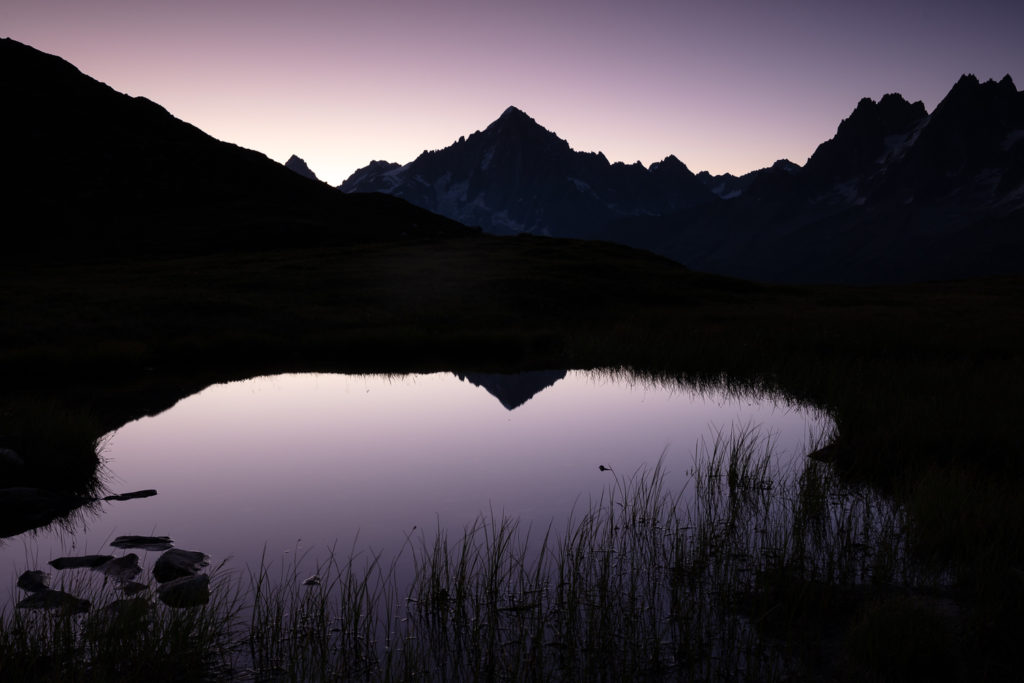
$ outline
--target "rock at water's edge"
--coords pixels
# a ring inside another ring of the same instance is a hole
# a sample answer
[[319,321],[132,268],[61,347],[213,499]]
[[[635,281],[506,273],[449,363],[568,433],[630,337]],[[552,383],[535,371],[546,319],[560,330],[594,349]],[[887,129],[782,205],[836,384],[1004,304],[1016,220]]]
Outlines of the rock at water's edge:
[[151,536],[140,536],[130,535],[117,537],[110,545],[114,547],[126,549],[139,549],[153,551],[159,551],[166,550],[174,546],[171,538],[164,536],[155,537]]
[[93,569],[114,579],[125,581],[130,581],[136,577],[141,571],[138,555],[130,553],[122,557],[113,559]]
[[200,568],[207,565],[208,556],[202,552],[184,550],[175,548],[168,550],[157,559],[153,569],[153,576],[158,582],[163,583],[182,577],[196,575]]
[[89,601],[77,598],[65,592],[47,589],[33,594],[17,603],[16,607],[20,609],[61,609],[73,614],[87,612],[90,607]]
[[108,555],[88,555],[76,557],[61,557],[50,561],[49,564],[55,569],[59,570],[88,567],[89,568],[96,568],[114,559],[114,556]]
[[48,582],[49,578],[46,573],[38,570],[29,570],[21,574],[17,581],[17,587],[31,593],[35,593],[48,590]]
[[146,489],[148,490],[143,490],[105,496],[102,500],[107,501],[124,501],[133,499],[150,497],[157,495],[157,491],[152,489]]

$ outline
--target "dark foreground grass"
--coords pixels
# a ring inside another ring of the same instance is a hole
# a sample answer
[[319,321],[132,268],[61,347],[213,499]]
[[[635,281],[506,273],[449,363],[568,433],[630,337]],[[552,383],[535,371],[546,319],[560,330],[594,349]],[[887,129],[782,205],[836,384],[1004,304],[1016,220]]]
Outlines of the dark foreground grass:
[[101,583],[80,574],[58,588],[89,600],[91,608],[87,613],[77,614],[59,609],[43,610],[16,609],[11,604],[2,613],[0,629],[0,679],[7,681],[191,681],[214,680],[227,673],[225,667],[232,659],[242,602],[236,584],[219,575],[213,581],[213,596],[209,604],[198,608],[172,609],[155,600],[147,593],[127,598],[114,583]]
[[[828,465],[811,461],[789,472],[774,466],[771,441],[754,428],[718,433],[701,448],[692,472],[668,473],[663,464],[615,480],[603,497],[565,522],[560,531],[523,528],[515,518],[481,517],[454,539],[441,532],[413,537],[399,556],[322,557],[315,580],[305,580],[297,566],[275,574],[268,561],[246,575],[217,579],[212,603],[179,611],[142,600],[118,600],[110,586],[96,587],[89,615],[6,611],[0,623],[0,675],[6,680],[218,680],[318,681],[337,680],[556,680],[589,681],[651,680],[762,681],[864,676],[884,679],[892,672],[891,657],[936,681],[956,676],[957,667],[971,664],[957,644],[947,576],[930,573],[909,551],[905,510],[869,489],[845,485]],[[880,639],[873,625],[888,604],[901,620]]]

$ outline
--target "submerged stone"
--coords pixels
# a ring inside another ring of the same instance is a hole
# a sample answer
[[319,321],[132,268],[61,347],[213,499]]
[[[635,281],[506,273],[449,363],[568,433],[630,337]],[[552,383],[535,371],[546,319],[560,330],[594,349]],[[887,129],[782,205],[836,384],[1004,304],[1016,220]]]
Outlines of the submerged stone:
[[157,592],[162,602],[172,607],[180,608],[197,606],[206,604],[209,600],[210,594],[209,588],[210,578],[205,574],[187,576],[175,579],[161,585],[157,588]]
[[89,601],[78,598],[62,591],[46,589],[35,593],[17,603],[16,607],[20,609],[61,609],[73,614],[87,612],[90,607]]
[[46,590],[48,589],[48,575],[44,572],[37,570],[25,571],[17,580],[17,587],[28,592],[34,593]]
[[76,557],[63,557],[52,560],[48,563],[57,570],[88,567],[86,568],[95,568],[115,558],[110,555],[88,555]]
[[208,566],[208,556],[201,552],[176,549],[169,549],[157,559],[153,569],[153,576],[158,582],[163,583],[182,577],[195,575],[201,567]]
[[112,578],[123,581],[129,581],[135,578],[141,571],[139,564],[139,559],[137,555],[133,553],[130,553],[122,557],[113,559],[93,569]]
[[130,535],[117,537],[110,545],[114,547],[126,549],[141,549],[151,551],[157,551],[166,550],[173,547],[173,541],[170,537],[162,536],[157,537],[151,536],[140,536]]

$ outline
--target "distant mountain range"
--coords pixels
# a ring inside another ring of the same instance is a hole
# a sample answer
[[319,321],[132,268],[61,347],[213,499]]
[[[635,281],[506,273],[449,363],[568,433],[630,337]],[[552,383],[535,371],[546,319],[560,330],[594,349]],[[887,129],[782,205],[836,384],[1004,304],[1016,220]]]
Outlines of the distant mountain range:
[[602,154],[579,153],[517,108],[509,107],[494,123],[440,151],[426,152],[406,166],[377,161],[351,175],[339,188],[346,192],[383,192],[399,196],[415,204],[492,233],[511,234],[526,232],[563,237],[591,237],[595,228],[618,218],[637,215],[662,215],[712,201],[717,197],[672,155],[648,169],[640,165],[611,164]]
[[0,39],[4,102],[0,110],[0,133],[8,169],[3,186],[4,240],[0,260],[107,258],[114,255],[202,253],[335,244],[427,236],[472,234],[470,229],[392,197],[381,195],[347,196],[324,184],[306,181],[260,153],[216,140],[145,98],[126,96],[85,75],[65,61],[10,39]]
[[797,282],[891,282],[1023,272],[1024,266],[1024,98],[1008,76],[995,83],[964,75],[930,115],[921,102],[910,103],[896,93],[877,101],[862,99],[831,140],[821,143],[803,168],[786,160],[743,176],[694,174],[673,155],[653,165],[611,163],[600,153],[580,153],[518,109],[510,106],[493,124],[441,150],[425,152],[406,165],[377,160],[357,171],[339,187],[343,192],[386,192],[453,219],[498,234],[529,233],[620,242],[671,257],[694,269],[766,281]]
[[580,153],[518,109],[510,108],[485,129],[404,165],[375,161],[346,180],[339,192],[319,181],[305,163],[294,156],[285,167],[256,152],[218,141],[144,98],[126,96],[83,74],[65,61],[9,39],[1,39],[5,105],[0,110],[0,129],[10,169],[2,189],[8,222],[0,262],[146,254],[202,253],[470,235],[476,232],[460,222],[502,235],[523,232],[615,242],[663,254],[696,270],[767,281],[796,282],[892,282],[1024,272],[1024,97],[1008,76],[997,82],[963,76],[932,113],[896,94],[861,101],[831,139],[821,144],[803,168],[784,160],[741,177],[694,174],[673,155],[653,165],[611,163],[600,153]]

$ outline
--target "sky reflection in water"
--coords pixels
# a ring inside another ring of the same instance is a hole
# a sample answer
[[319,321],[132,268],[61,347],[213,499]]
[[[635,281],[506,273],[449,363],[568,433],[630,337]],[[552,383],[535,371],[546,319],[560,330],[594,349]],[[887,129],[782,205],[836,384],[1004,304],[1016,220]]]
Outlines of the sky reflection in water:
[[[716,428],[753,422],[775,433],[780,454],[805,454],[809,433],[822,431],[831,422],[817,412],[762,400],[695,393],[675,385],[654,385],[607,374],[571,371],[511,411],[484,388],[449,373],[401,376],[283,375],[212,386],[182,401],[164,413],[127,424],[108,437],[104,453],[112,493],[154,488],[160,493],[153,498],[101,504],[102,513],[79,524],[81,533],[25,535],[6,540],[0,551],[0,577],[25,569],[27,556],[37,569],[60,554],[121,553],[108,545],[119,534],[171,535],[178,547],[205,551],[217,562],[229,556],[237,564],[256,564],[265,546],[268,560],[275,561],[296,550],[336,548],[345,555],[354,547],[394,552],[415,528],[432,532],[440,523],[454,537],[480,513],[509,514],[542,529],[550,522],[563,523],[575,504],[578,512],[611,483],[611,473],[599,471],[598,465],[611,466],[620,477],[655,462],[664,451],[669,484],[683,486],[698,443]],[[478,384],[503,380],[473,377]]]

